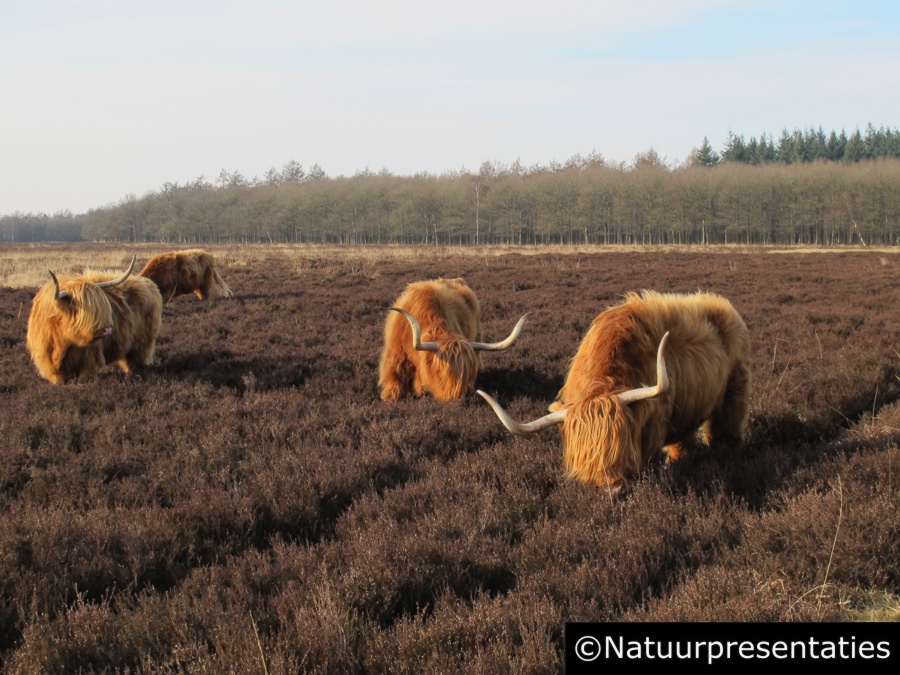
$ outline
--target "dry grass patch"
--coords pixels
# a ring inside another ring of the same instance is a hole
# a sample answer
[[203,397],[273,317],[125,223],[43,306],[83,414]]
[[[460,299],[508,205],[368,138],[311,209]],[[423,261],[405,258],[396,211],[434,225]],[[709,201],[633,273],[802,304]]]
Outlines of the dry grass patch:
[[860,608],[847,611],[846,620],[864,622],[900,622],[900,596],[881,590],[873,590],[867,593],[867,597]]
[[[348,274],[372,279],[378,274],[375,266],[386,263],[404,264],[413,267],[423,264],[439,264],[455,260],[482,260],[487,265],[497,258],[508,256],[546,257],[550,259],[611,254],[753,254],[761,252],[786,254],[861,252],[900,253],[900,247],[861,248],[857,247],[808,247],[784,248],[738,245],[637,246],[555,245],[431,246],[377,245],[261,244],[174,244],[160,243],[114,244],[80,243],[64,244],[42,243],[10,246],[0,256],[0,286],[15,288],[41,286],[46,281],[48,269],[63,275],[82,273],[86,269],[121,269],[133,255],[137,255],[137,270],[153,256],[164,252],[199,247],[213,252],[222,268],[245,268],[278,260],[294,261],[296,272],[326,268],[336,275]],[[881,265],[891,264],[890,258],[881,257]]]

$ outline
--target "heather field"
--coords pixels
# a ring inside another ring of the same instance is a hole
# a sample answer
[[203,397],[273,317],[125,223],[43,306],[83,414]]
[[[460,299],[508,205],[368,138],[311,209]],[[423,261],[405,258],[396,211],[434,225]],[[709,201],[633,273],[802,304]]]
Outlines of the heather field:
[[[566,621],[843,621],[900,619],[900,258],[893,250],[779,253],[762,249],[661,250],[246,247],[211,247],[236,298],[180,296],[164,308],[155,366],[128,380],[112,369],[81,385],[53,386],[37,377],[24,344],[31,299],[50,269],[65,275],[89,267],[122,270],[134,252],[140,265],[167,246],[4,245],[0,251],[0,658],[3,672],[560,673]],[[445,405],[429,398],[386,404],[378,397],[377,370],[386,310],[409,282],[438,277],[464,277],[480,298],[488,338],[503,339],[523,312],[534,312],[513,349],[486,355],[478,383],[520,420],[541,416],[563,382],[566,367],[594,316],[632,290],[713,291],[729,297],[750,328],[753,394],[745,442],[713,451],[702,447],[674,463],[652,467],[623,499],[563,477],[558,431],[525,438],[511,437],[479,396]]]

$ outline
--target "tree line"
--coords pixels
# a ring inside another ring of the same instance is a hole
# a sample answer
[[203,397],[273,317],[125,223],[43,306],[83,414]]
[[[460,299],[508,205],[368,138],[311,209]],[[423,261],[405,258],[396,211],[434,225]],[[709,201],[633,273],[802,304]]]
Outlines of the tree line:
[[16,212],[12,214],[0,216],[0,242],[18,243],[28,243],[50,241],[75,242],[83,240],[82,231],[87,219],[86,215],[74,215],[70,212],[64,211],[50,215],[41,213],[37,214]]
[[27,216],[20,214],[0,217],[0,241],[48,239],[170,243],[176,245],[219,243],[454,244],[639,244],[900,245],[900,159],[889,157],[850,161],[827,160],[747,162],[731,158],[727,152],[737,144],[732,135],[720,160],[708,164],[702,161],[703,145],[683,165],[671,166],[653,150],[638,154],[630,164],[608,162],[597,152],[541,167],[486,162],[477,170],[407,176],[364,170],[353,176],[329,177],[317,163],[307,170],[294,160],[260,178],[248,179],[238,172],[223,171],[213,183],[202,177],[184,184],[170,183],[141,197],[131,196],[81,215]]
[[827,135],[822,128],[789,131],[785,128],[778,139],[764,133],[758,138],[751,136],[748,142],[743,135],[729,134],[721,154],[717,153],[706,138],[693,156],[693,162],[705,166],[711,166],[723,161],[753,164],[813,162],[821,160],[847,163],[886,158],[900,159],[900,131],[883,126],[877,129],[870,123],[863,132],[857,129],[849,135],[842,129],[838,134],[834,129]]

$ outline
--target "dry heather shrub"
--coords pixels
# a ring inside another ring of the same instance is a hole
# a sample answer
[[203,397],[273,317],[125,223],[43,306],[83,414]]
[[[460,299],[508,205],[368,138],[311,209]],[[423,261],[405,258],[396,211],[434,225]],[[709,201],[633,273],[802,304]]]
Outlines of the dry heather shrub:
[[447,514],[423,518],[415,525],[400,526],[392,522],[383,522],[376,530],[363,533],[344,545],[348,565],[334,587],[360,615],[385,628],[402,616],[411,616],[433,605],[437,597],[446,590],[461,597],[470,598],[480,592],[501,593],[509,591],[515,584],[514,575],[497,542],[484,539],[466,537],[461,527],[452,522]]
[[865,588],[878,587],[895,588],[900,581],[900,555],[895,545],[900,529],[897,524],[900,510],[896,497],[897,485],[892,468],[900,462],[900,451],[894,448],[886,452],[857,454],[848,459],[840,457],[820,467],[814,472],[798,472],[798,481],[805,489],[786,494],[779,506],[761,515],[745,529],[743,554],[761,561],[760,572],[772,576],[785,576],[806,587],[792,591],[801,593],[820,584],[837,583]]
[[45,615],[37,615],[25,630],[23,637],[24,647],[15,654],[8,664],[10,672],[64,672],[69,671],[98,672],[135,663],[140,656],[134,644],[127,644],[121,619],[111,612],[107,604],[102,605],[86,604],[80,601],[54,622]]
[[[866,253],[807,256],[600,253],[480,256],[392,250],[374,260],[376,278],[343,269],[342,250],[236,248],[232,254],[211,246],[239,297],[228,303],[173,303],[165,308],[154,367],[130,383],[111,372],[64,392],[39,381],[23,346],[31,289],[3,289],[0,305],[0,596],[0,658],[9,672],[261,672],[263,659],[271,672],[559,672],[565,620],[777,620],[857,618],[881,595],[897,595],[898,404],[900,396],[895,338],[900,302],[894,269]],[[487,338],[505,337],[508,317],[536,311],[516,348],[498,355],[479,375],[479,386],[500,396],[516,418],[537,417],[561,386],[565,367],[594,316],[627,292],[646,287],[676,292],[713,291],[727,296],[748,322],[755,382],[747,435],[742,443],[713,452],[701,449],[672,464],[652,467],[624,500],[563,478],[559,435],[511,439],[480,400],[441,405],[429,398],[385,407],[378,398],[376,373],[385,314],[399,287],[439,275],[465,278],[482,300]]]
[[320,569],[317,576],[321,580],[311,589],[296,590],[297,583],[289,582],[272,602],[272,612],[278,628],[277,649],[284,654],[290,654],[292,659],[299,662],[306,672],[345,673],[361,672],[362,648],[367,627],[358,614],[341,596],[332,589],[327,573]]
[[[736,543],[739,535],[731,514],[736,507],[725,497],[703,499],[691,494],[680,496],[676,501],[674,496],[644,479],[638,483],[630,502],[595,505],[587,518],[585,508],[571,505],[558,509],[554,520],[538,526],[532,536],[527,537],[518,551],[516,572],[527,588],[542,589],[556,602],[574,608],[571,620],[612,620],[621,613],[640,606],[652,597],[671,592],[684,569],[694,569],[714,561],[720,553]],[[575,501],[590,499],[589,495],[572,494]]]
[[751,570],[737,570],[723,565],[711,565],[697,570],[695,574],[680,581],[666,597],[651,599],[643,606],[626,613],[622,619],[628,621],[656,621],[667,622],[730,621],[753,622],[782,621],[786,616],[790,601],[783,589],[783,585],[762,583],[758,575]]
[[[209,665],[216,660],[204,633],[204,628],[195,616],[181,612],[184,603],[176,596],[162,602],[161,596],[143,595],[136,601],[121,602],[108,599],[92,603],[79,598],[62,614],[52,619],[46,615],[37,615],[24,632],[22,646],[7,663],[7,671],[16,673],[51,672],[138,672],[150,670],[157,672],[217,672]],[[250,666],[253,659],[242,658],[228,660]]]
[[398,622],[388,631],[375,634],[366,651],[365,667],[374,672],[407,673],[438,672],[541,673],[559,672],[563,658],[563,620],[559,609],[546,598],[529,592],[512,598],[479,596],[469,603],[447,594],[437,598],[433,613],[421,613]]

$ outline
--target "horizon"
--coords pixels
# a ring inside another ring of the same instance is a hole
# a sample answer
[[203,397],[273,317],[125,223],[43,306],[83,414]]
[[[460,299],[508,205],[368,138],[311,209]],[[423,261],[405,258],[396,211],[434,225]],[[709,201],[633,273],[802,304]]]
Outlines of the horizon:
[[568,0],[551,8],[535,2],[477,4],[467,1],[442,8],[398,0],[376,7],[353,0],[323,6],[267,0],[246,8],[242,3],[40,0],[11,9],[0,30],[0,53],[7,67],[0,75],[7,105],[0,113],[0,214],[86,212],[203,176],[212,183],[222,170],[254,178],[294,160],[306,169],[317,163],[329,177],[350,176],[365,170],[404,176],[478,170],[481,163],[544,165],[595,152],[611,163],[625,163],[652,149],[669,165],[683,162],[706,138],[720,152],[729,132],[748,137],[806,128],[853,132],[868,125],[894,127],[899,106],[900,6],[878,1],[847,7],[835,2],[717,2],[706,0],[596,3]]

